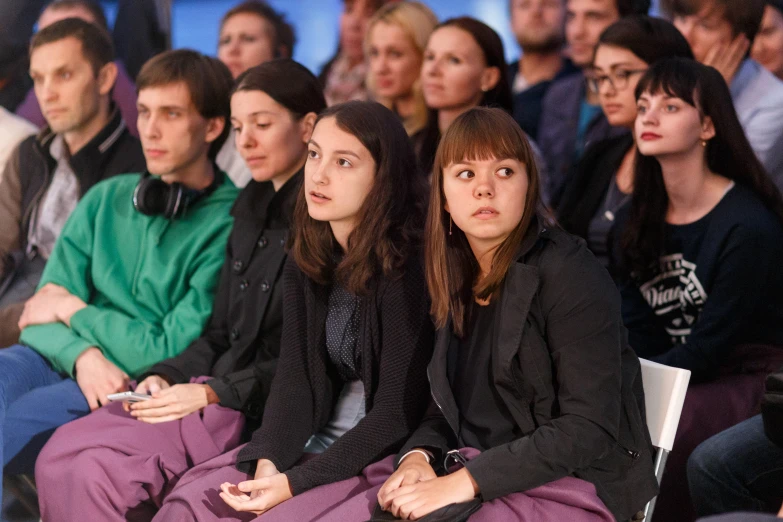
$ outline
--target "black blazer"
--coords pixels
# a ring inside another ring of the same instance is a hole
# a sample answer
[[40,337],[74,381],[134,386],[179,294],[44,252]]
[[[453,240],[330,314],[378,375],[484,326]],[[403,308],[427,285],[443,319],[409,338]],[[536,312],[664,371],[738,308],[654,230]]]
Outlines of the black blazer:
[[[467,464],[485,500],[528,490],[571,474],[595,484],[599,497],[619,520],[630,519],[659,489],[653,471],[653,452],[645,420],[644,399],[639,362],[630,347],[621,319],[619,295],[606,270],[597,262],[582,241],[557,228],[546,229],[535,221],[504,281],[499,309],[500,315],[493,347],[491,370],[496,389],[524,436],[512,442],[487,450]],[[458,446],[459,413],[447,379],[446,359],[451,330],[449,325],[438,333],[434,354],[428,369],[434,402],[421,425],[399,454],[418,446],[431,450],[439,463],[444,452]]]
[[566,231],[586,239],[589,225],[605,198],[612,179],[616,174],[626,153],[634,144],[632,135],[629,133],[600,141],[588,148],[578,165],[573,177],[567,182],[557,213],[557,217],[560,224]]
[[286,263],[284,279],[284,311],[283,342],[278,371],[274,379],[261,426],[238,455],[238,469],[251,473],[258,459],[268,459],[287,475],[292,491],[296,495],[320,485],[340,481],[359,474],[364,467],[397,451],[418,425],[429,402],[426,368],[432,353],[434,330],[428,313],[429,301],[421,261],[417,258],[409,260],[403,273],[392,277],[379,277],[372,283],[368,294],[361,298],[360,331],[358,346],[361,351],[361,379],[365,388],[366,415],[357,425],[342,436],[323,453],[301,465],[293,467],[302,455],[307,440],[327,424],[343,384],[329,360],[325,342],[325,323],[328,311],[329,286],[320,285],[305,276],[292,259]]
[[231,211],[234,221],[210,320],[202,335],[179,355],[154,365],[140,380],[151,374],[163,375],[175,383],[188,382],[191,377],[213,376],[207,383],[214,390],[223,406],[242,411],[247,418],[249,431],[258,426],[277,366],[283,318],[282,274],[287,255],[285,248],[294,204],[303,176],[301,170],[276,193],[270,182],[261,183],[252,181],[242,190]]

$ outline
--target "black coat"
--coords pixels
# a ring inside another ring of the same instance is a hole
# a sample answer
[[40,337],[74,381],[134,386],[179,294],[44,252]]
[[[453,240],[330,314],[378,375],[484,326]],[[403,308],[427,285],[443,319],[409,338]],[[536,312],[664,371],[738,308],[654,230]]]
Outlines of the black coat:
[[163,375],[175,383],[186,383],[191,377],[213,376],[207,383],[217,394],[221,405],[241,411],[247,416],[250,430],[259,424],[277,365],[282,327],[282,274],[287,255],[285,248],[294,204],[303,176],[300,170],[276,194],[270,182],[260,183],[251,181],[240,193],[231,212],[234,222],[210,320],[202,335],[179,355],[154,365],[140,380],[151,374]]
[[251,473],[258,459],[269,459],[286,474],[294,496],[322,484],[340,481],[359,474],[364,467],[397,451],[418,425],[428,404],[428,389],[426,367],[432,353],[434,330],[428,313],[429,299],[420,259],[409,259],[403,274],[376,278],[360,301],[360,324],[357,348],[361,354],[360,373],[365,392],[366,416],[321,454],[301,465],[293,466],[301,457],[307,440],[327,424],[343,384],[327,353],[325,324],[328,311],[329,286],[319,285],[307,277],[290,258],[285,267],[283,344],[279,366],[266,407],[262,425],[237,457],[239,469]]
[[[486,500],[528,490],[571,474],[594,484],[600,498],[619,520],[630,519],[658,490],[654,474],[652,447],[646,425],[640,364],[630,347],[621,321],[619,295],[606,270],[597,262],[582,241],[557,228],[547,229],[534,223],[504,281],[499,305],[500,315],[493,345],[491,372],[498,393],[524,436],[512,442],[487,450],[466,465]],[[447,377],[446,356],[452,333],[449,325],[438,334],[433,358],[428,370],[434,401],[422,424],[399,453],[421,446],[433,452],[438,463],[445,451],[458,447],[459,414]]]

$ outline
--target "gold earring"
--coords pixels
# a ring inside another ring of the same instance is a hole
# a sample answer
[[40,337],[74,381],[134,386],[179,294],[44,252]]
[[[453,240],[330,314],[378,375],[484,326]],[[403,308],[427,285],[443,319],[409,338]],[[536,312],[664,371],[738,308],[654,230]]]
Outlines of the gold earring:
[[451,237],[452,233],[452,219],[450,215],[449,220],[449,234]]

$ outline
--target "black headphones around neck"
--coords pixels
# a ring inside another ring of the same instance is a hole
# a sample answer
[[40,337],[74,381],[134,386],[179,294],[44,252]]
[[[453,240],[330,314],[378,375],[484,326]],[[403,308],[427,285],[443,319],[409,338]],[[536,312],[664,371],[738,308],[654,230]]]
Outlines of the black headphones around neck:
[[200,200],[208,196],[216,190],[223,182],[223,174],[216,166],[214,170],[215,174],[212,183],[206,188],[202,190],[196,190],[190,189],[179,183],[168,184],[162,181],[160,177],[151,175],[148,171],[143,173],[133,193],[133,205],[136,210],[146,215],[154,216],[161,215],[168,219],[176,219],[185,215],[186,211]]

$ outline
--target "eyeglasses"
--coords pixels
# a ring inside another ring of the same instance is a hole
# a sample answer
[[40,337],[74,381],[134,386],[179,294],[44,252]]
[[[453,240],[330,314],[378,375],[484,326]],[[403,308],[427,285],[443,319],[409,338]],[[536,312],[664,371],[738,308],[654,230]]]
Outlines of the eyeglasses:
[[609,83],[613,90],[624,90],[628,85],[629,79],[632,75],[641,74],[647,71],[647,69],[638,69],[634,70],[618,70],[613,72],[608,75],[589,74],[586,78],[588,88],[594,93],[598,94],[603,84],[607,82]]

